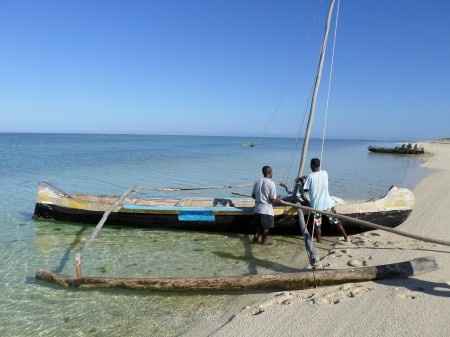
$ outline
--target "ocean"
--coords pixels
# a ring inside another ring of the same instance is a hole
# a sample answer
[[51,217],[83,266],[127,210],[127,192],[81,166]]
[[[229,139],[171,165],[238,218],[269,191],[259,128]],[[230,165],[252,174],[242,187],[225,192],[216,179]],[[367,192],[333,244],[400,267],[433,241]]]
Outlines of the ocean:
[[[210,294],[169,294],[138,291],[81,291],[65,290],[35,281],[34,272],[41,268],[73,275],[73,259],[81,241],[91,233],[93,226],[32,220],[37,183],[46,180],[65,191],[101,194],[120,194],[133,185],[145,187],[148,191],[163,187],[193,187],[231,185],[236,188],[183,192],[147,192],[147,195],[180,197],[197,196],[229,196],[232,191],[247,194],[252,190],[248,185],[260,176],[261,166],[268,164],[274,168],[274,181],[291,183],[296,174],[301,144],[294,139],[274,138],[65,134],[0,134],[0,184],[2,196],[0,202],[0,336],[178,336],[198,322],[220,315],[239,303],[252,301],[256,295]],[[194,276],[239,275],[293,271],[304,268],[307,264],[302,241],[297,237],[276,237],[274,246],[252,246],[247,236],[159,230],[109,228],[105,227],[96,241],[83,252],[84,259],[83,272],[90,275],[129,276]],[[416,158],[372,154],[367,152],[367,146],[382,143],[360,140],[327,140],[322,164],[329,173],[331,194],[349,200],[363,200],[382,196],[391,185],[413,187],[426,173]],[[312,156],[320,156],[321,142],[313,139],[310,152]]]

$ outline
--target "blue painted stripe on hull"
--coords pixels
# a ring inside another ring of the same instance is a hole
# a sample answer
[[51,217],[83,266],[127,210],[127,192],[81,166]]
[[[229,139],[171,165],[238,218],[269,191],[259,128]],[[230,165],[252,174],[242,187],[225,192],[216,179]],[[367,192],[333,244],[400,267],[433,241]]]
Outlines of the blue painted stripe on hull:
[[181,211],[178,215],[178,219],[179,221],[196,222],[215,222],[215,217],[213,212],[209,211]]

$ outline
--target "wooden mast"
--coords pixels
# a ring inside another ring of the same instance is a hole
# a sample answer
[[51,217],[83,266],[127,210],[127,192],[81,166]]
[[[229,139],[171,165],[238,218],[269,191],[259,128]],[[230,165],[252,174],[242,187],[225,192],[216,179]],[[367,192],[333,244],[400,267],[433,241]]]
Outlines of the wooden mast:
[[317,69],[312,97],[310,106],[308,119],[302,151],[298,174],[299,177],[303,176],[304,172],[305,164],[308,152],[309,144],[314,118],[316,107],[316,103],[322,75],[323,68],[326,52],[328,42],[328,38],[335,4],[335,0],[330,0],[329,8],[325,26],[325,35],[324,33]]

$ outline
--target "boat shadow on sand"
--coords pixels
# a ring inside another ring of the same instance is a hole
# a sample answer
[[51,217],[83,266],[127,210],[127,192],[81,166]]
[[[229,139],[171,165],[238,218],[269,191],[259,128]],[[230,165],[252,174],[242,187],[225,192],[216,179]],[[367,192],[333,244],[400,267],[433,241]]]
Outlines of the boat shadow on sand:
[[416,299],[415,293],[421,293],[433,296],[443,297],[450,298],[450,286],[448,283],[438,282],[429,281],[415,278],[408,278],[406,279],[391,279],[379,280],[375,281],[376,283],[392,287],[401,288],[405,288],[413,292],[407,296],[411,299]]
[[[450,283],[428,281],[411,277],[409,278],[376,280],[375,283],[398,288],[406,288],[413,293],[407,296],[412,299],[416,299],[415,293],[421,293],[434,296],[445,297],[450,297]],[[369,247],[365,246],[361,247],[350,247],[346,246],[345,249],[350,251],[363,249],[366,250],[373,250],[416,251],[437,253],[444,254],[450,254],[449,250],[434,249],[430,248],[413,247],[409,248],[392,246],[393,247]],[[323,240],[332,242],[332,240],[322,238]]]

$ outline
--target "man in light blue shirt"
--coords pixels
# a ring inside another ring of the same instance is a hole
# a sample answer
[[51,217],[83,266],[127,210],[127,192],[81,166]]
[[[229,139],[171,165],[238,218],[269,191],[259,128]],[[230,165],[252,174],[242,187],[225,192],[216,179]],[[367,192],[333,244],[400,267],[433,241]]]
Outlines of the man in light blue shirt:
[[[330,197],[328,186],[328,173],[324,170],[320,170],[320,159],[316,158],[311,160],[311,172],[307,177],[302,189],[308,193],[310,204],[312,208],[322,211],[329,211],[334,212],[335,201]],[[317,236],[318,242],[320,242],[321,234],[322,215],[319,213],[315,213],[314,217],[315,227],[317,231]],[[340,221],[334,217],[328,216],[328,222],[335,225],[340,230],[344,237],[345,241],[348,241],[348,237]]]

